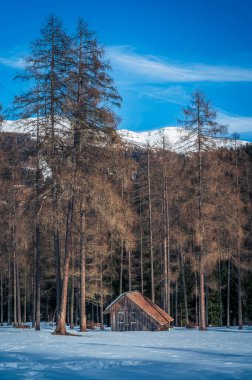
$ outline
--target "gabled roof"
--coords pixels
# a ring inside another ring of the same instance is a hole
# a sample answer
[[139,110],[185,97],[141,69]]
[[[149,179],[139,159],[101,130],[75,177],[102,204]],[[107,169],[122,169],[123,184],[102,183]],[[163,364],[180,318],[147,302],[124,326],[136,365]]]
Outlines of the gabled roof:
[[104,313],[107,314],[111,312],[115,306],[119,303],[122,298],[126,297],[128,298],[134,303],[143,311],[150,316],[150,317],[161,325],[165,325],[173,321],[173,318],[170,316],[163,310],[149,299],[139,292],[137,291],[130,291],[122,294],[113,301],[106,309]]

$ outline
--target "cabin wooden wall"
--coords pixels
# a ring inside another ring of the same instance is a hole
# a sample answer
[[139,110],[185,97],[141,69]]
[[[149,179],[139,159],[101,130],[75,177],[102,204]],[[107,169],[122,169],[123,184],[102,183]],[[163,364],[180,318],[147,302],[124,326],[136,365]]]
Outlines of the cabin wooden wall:
[[149,315],[144,312],[139,308],[127,297],[123,297],[115,306],[115,307],[111,312],[111,330],[114,331],[155,331],[161,329],[158,323],[152,319]]

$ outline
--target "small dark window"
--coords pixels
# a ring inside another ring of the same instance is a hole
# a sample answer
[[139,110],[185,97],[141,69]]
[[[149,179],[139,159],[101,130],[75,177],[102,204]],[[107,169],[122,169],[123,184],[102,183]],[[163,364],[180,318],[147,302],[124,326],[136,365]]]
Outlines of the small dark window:
[[118,312],[118,321],[121,322],[125,322],[125,317],[124,312]]
[[136,312],[130,312],[129,318],[130,316],[130,321],[134,322],[136,319]]

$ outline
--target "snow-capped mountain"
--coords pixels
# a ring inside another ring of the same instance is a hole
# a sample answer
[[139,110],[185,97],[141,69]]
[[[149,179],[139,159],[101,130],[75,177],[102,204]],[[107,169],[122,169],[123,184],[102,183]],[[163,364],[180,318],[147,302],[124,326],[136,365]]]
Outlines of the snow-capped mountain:
[[[180,127],[172,126],[169,126],[149,131],[139,132],[132,131],[124,129],[118,130],[119,134],[126,145],[135,146],[143,148],[149,147],[154,148],[162,148],[172,150],[178,152],[184,152],[187,150],[183,141],[189,133],[188,131]],[[31,128],[25,126],[25,123],[20,124],[16,121],[7,120],[3,122],[1,129],[4,132],[29,133],[33,135],[35,131],[31,131]],[[232,140],[225,138],[220,138],[218,139],[214,139],[214,141],[216,148],[221,147],[231,147],[233,144]],[[68,129],[67,123],[63,123],[56,129],[60,130],[61,128]],[[238,145],[244,145],[249,144],[249,142],[240,140]],[[190,146],[193,142],[192,140]]]
[[[184,152],[187,150],[187,144],[184,142],[189,133],[187,130],[180,127],[171,126],[149,131],[141,132],[135,132],[127,130],[120,130],[118,131],[122,139],[126,144],[140,147],[145,148],[143,147],[161,148],[168,149],[179,152]],[[214,144],[216,148],[225,147],[230,147],[233,145],[233,141],[227,138],[217,138],[215,139],[208,139],[215,143]],[[245,141],[239,140],[238,144],[239,146],[249,144],[249,142]],[[194,142],[190,136],[190,143],[188,145],[192,146]]]
[[161,147],[163,146],[167,148],[171,148],[178,145],[181,140],[187,133],[184,129],[177,127],[165,127],[165,128],[149,131],[139,132],[135,132],[127,130],[118,130],[121,137],[125,143],[136,145],[142,147],[148,147],[146,146],[155,147]]

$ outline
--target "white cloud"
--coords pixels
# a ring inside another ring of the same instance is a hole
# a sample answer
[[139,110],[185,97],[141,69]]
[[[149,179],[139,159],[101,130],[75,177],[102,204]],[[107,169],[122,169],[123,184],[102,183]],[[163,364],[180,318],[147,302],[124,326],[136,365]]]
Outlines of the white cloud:
[[139,87],[141,88],[136,91],[144,96],[159,100],[166,103],[170,103],[177,104],[181,106],[183,106],[189,101],[190,97],[190,93],[183,87],[179,85],[175,85],[164,88],[156,86],[152,86],[150,85],[148,86],[141,86]]
[[4,57],[0,57],[0,64],[6,66],[13,68],[17,68],[19,69],[24,68],[25,64],[24,59],[19,57],[14,57],[8,58]]
[[238,133],[244,133],[251,132],[252,130],[252,116],[245,116],[230,114],[222,110],[219,110],[218,115],[217,113],[218,122],[229,126],[228,131],[229,129],[229,133],[237,132]]
[[111,62],[113,67],[125,70],[125,74],[129,73],[133,75],[132,80],[140,80],[144,79],[146,82],[161,83],[174,82],[172,83],[201,82],[252,82],[252,69],[226,66],[216,66],[204,64],[174,64],[161,59],[162,58],[146,55],[140,55],[135,53],[130,46],[113,46],[106,49],[107,55]]

